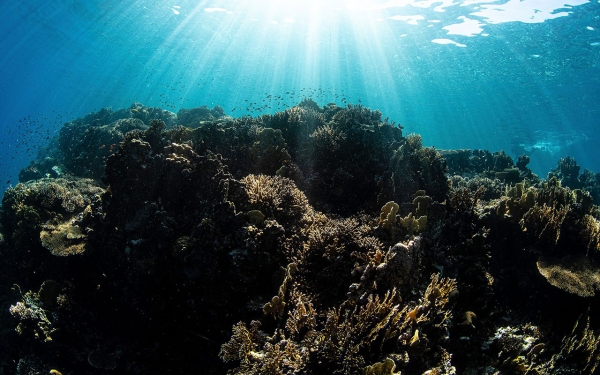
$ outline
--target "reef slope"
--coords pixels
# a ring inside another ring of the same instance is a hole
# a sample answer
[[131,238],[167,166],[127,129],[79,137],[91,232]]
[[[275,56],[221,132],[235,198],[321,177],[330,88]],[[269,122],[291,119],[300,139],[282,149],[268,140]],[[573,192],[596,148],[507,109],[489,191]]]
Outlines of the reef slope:
[[145,374],[550,374],[595,373],[600,362],[598,300],[600,284],[599,174],[580,170],[574,159],[567,157],[543,180],[527,169],[527,155],[514,162],[506,153],[481,150],[440,150],[423,146],[420,135],[404,135],[401,127],[364,106],[320,106],[308,99],[298,105],[270,116],[230,118],[219,107],[182,110],[177,114],[135,103],[128,109],[105,109],[65,124],[47,150],[21,172],[21,183],[5,192],[0,211],[0,374],[95,374],[118,373]]

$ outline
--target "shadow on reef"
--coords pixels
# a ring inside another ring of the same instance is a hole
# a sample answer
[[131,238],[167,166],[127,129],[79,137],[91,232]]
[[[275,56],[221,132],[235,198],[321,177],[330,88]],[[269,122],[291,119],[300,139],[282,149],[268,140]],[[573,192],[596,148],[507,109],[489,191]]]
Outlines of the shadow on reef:
[[182,110],[177,114],[135,103],[129,109],[103,110],[65,124],[48,149],[21,172],[21,183],[5,192],[0,213],[0,328],[0,373],[35,374],[175,373],[238,374],[594,374],[600,362],[598,308],[600,231],[598,221],[598,175],[580,170],[573,158],[565,157],[544,181],[529,171],[525,155],[514,162],[506,153],[477,150],[445,150],[423,147],[419,134],[402,135],[402,127],[383,119],[381,113],[361,106],[320,106],[308,99],[280,113],[258,117],[230,118],[219,107]]

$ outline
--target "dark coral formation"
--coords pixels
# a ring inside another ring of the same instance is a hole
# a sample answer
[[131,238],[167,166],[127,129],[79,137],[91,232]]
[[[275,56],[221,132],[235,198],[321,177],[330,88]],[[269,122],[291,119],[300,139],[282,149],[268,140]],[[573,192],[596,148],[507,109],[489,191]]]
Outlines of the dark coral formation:
[[525,178],[532,180],[538,179],[527,166],[530,160],[527,155],[520,155],[515,165],[512,158],[503,151],[491,153],[487,150],[475,150],[463,149],[461,150],[444,150],[440,152],[448,162],[449,170],[449,175],[458,175],[471,178],[475,177],[495,179],[509,183],[515,183],[521,181]]
[[596,344],[600,339],[597,313],[600,284],[600,246],[599,211],[595,203],[598,178],[590,170],[580,174],[576,161],[568,157],[543,181],[528,170],[528,156],[519,157],[516,163],[505,153],[474,150],[441,151],[423,146],[419,134],[403,135],[401,128],[365,106],[320,106],[308,99],[282,112],[258,117],[230,118],[219,107],[182,110],[177,114],[134,103],[128,110],[104,110],[65,124],[58,137],[22,173],[23,182],[5,192],[0,213],[0,328],[0,373],[35,374],[175,373],[238,374],[441,374],[478,373],[526,374],[595,373],[600,361]]

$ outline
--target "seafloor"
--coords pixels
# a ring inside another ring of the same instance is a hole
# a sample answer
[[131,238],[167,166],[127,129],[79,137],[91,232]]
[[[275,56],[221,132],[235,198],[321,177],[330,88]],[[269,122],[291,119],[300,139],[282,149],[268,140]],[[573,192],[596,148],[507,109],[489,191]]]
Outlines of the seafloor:
[[58,135],[20,175],[20,183],[5,192],[0,213],[0,374],[375,374],[594,374],[600,362],[599,263],[600,174],[584,171],[568,156],[543,180],[530,171],[525,154],[515,162],[506,153],[477,150],[439,150],[422,146],[420,135],[403,135],[402,127],[382,118],[382,113],[360,106],[319,106],[309,99],[271,116],[230,118],[220,107],[185,109],[175,113],[134,103],[129,109],[105,109],[65,124]]

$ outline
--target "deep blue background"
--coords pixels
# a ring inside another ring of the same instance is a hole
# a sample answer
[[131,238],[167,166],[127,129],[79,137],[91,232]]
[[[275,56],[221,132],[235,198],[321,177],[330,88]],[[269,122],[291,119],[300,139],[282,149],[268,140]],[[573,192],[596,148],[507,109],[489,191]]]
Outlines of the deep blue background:
[[[543,176],[565,155],[574,156],[580,165],[600,173],[600,84],[600,1],[577,1],[577,5],[554,10],[553,15],[566,11],[565,16],[534,23],[527,20],[497,23],[475,14],[486,6],[527,5],[537,1],[482,1],[466,3],[414,1],[394,2],[370,1],[370,9],[345,9],[350,2],[272,1],[147,1],[93,0],[83,1],[25,0],[17,2],[2,1],[0,10],[0,191],[17,182],[17,174],[57,132],[65,121],[105,107],[125,108],[135,101],[177,112],[180,108],[221,105],[232,116],[273,112],[312,96],[319,104],[363,103],[404,126],[406,132],[421,133],[425,144],[442,148],[485,148],[495,151],[503,149],[512,154],[531,152],[533,170]],[[460,16],[481,22],[482,31],[471,36],[448,34],[447,25],[462,23]],[[416,25],[389,17],[422,15]],[[431,40],[443,38],[464,45],[438,44]],[[544,12],[534,12],[532,17],[541,17]]]

